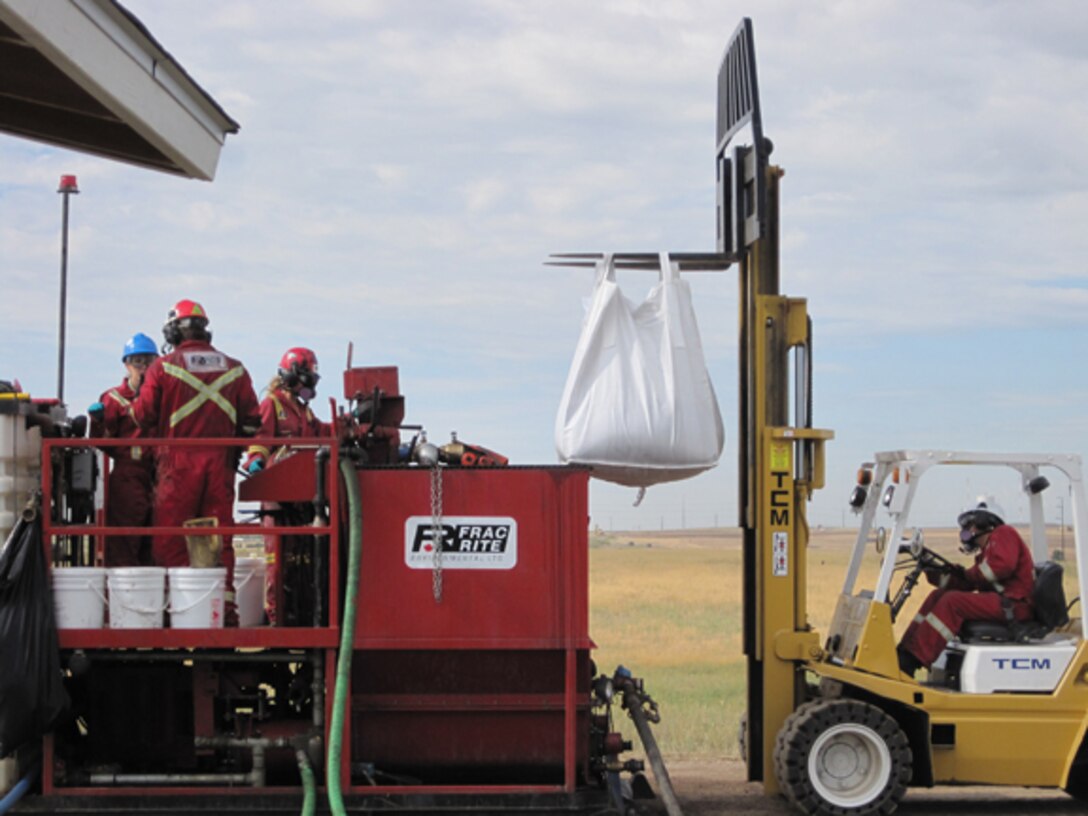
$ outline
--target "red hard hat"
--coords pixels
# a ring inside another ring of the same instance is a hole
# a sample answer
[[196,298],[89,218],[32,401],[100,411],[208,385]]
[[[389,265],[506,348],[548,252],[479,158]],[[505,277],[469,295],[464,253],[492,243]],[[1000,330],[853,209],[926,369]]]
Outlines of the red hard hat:
[[316,372],[318,369],[318,364],[316,356],[312,350],[302,347],[294,347],[285,352],[279,364],[280,370],[287,371],[291,370],[296,364],[299,369],[306,369]]
[[185,299],[178,301],[168,314],[167,322],[178,321],[189,318],[194,318],[201,319],[207,322],[208,318],[207,314],[202,306],[195,301]]

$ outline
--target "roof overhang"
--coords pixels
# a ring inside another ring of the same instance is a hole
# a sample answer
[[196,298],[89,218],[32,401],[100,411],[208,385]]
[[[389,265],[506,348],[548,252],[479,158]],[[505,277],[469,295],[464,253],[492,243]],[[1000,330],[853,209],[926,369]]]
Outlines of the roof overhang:
[[240,128],[158,43],[136,17],[113,0],[0,0],[0,131],[149,168],[212,181],[225,138]]

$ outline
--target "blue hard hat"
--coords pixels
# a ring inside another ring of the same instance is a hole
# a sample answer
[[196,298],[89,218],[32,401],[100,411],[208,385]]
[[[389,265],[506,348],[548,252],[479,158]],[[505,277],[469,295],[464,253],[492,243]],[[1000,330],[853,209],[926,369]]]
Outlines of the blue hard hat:
[[122,363],[130,356],[148,354],[158,356],[158,348],[154,340],[145,334],[141,333],[137,333],[130,338],[125,344],[122,359]]

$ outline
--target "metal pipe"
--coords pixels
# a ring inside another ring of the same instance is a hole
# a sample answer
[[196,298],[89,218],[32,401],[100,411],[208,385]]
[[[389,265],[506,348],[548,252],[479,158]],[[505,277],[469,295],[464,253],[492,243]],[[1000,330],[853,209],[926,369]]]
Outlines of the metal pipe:
[[253,785],[251,774],[234,773],[230,774],[135,774],[113,773],[94,773],[89,775],[90,785],[135,786],[212,785],[218,786],[233,785]]
[[67,288],[69,200],[72,189],[65,189],[62,178],[62,187],[59,191],[63,196],[62,234],[61,267],[59,303],[58,362],[57,398],[62,405],[64,404],[65,360],[66,338],[66,310]]
[[163,662],[170,661],[179,662],[192,661],[234,663],[300,663],[313,662],[317,668],[322,664],[320,658],[309,652],[287,653],[274,652],[232,653],[175,651],[177,650],[153,652],[131,650],[126,652],[94,651],[91,657],[92,661],[105,662]]
[[320,653],[315,652],[312,659],[313,666],[312,677],[312,721],[315,731],[319,734],[323,734],[325,722],[324,679],[324,672],[323,661]]
[[237,737],[221,735],[217,736],[194,736],[194,746],[198,748],[262,748],[283,748],[294,747],[294,737],[277,737],[273,738],[259,737]]
[[[329,447],[320,447],[315,454],[315,474],[316,492],[312,503],[314,511],[313,527],[327,527],[329,522],[326,511],[327,498],[326,493],[326,472],[331,453]],[[323,539],[327,541],[326,537],[315,534],[312,538],[314,571],[313,580],[314,597],[313,624],[316,628],[321,626],[324,613],[323,583],[324,559]]]

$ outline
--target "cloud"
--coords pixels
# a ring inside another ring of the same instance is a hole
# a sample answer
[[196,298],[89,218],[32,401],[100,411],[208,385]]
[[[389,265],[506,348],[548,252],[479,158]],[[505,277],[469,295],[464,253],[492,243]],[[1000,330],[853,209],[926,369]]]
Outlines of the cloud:
[[[85,191],[73,201],[72,258],[70,393],[78,406],[115,378],[116,345],[135,330],[155,333],[168,306],[184,295],[206,300],[218,339],[264,379],[286,345],[311,343],[331,373],[355,339],[358,360],[400,365],[409,404],[441,436],[451,425],[498,439],[517,461],[551,460],[551,420],[578,332],[592,273],[542,267],[549,253],[572,250],[710,250],[714,244],[714,93],[722,50],[739,21],[737,7],[710,0],[575,2],[243,2],[127,0],[132,10],[243,127],[227,140],[214,184],[189,182],[15,139],[0,139],[0,263],[7,288],[0,342],[38,395],[54,390],[60,173],[76,172]],[[1085,152],[1088,15],[1074,2],[793,3],[760,3],[754,22],[764,125],[782,167],[781,256],[783,291],[807,298],[816,331],[817,415],[841,423],[828,457],[831,477],[848,479],[862,449],[981,427],[968,400],[952,399],[961,370],[981,365],[1012,392],[1042,386],[1044,372],[1068,394],[1088,392],[1087,376],[1063,363],[1086,330],[1088,157]],[[735,426],[736,272],[692,276],[704,342],[729,430]],[[722,504],[721,523],[733,518],[733,438],[719,471],[657,495],[655,514],[689,490],[688,507]],[[1067,445],[1084,446],[1073,404],[1047,407],[1047,429],[995,434],[992,444],[1058,443],[1050,429],[1068,429]],[[1002,402],[992,429],[1030,425]],[[838,521],[839,502],[820,496],[815,511]],[[637,298],[652,281],[634,274],[623,285]],[[616,520],[640,518],[621,491]],[[613,494],[594,488],[594,503]]]

